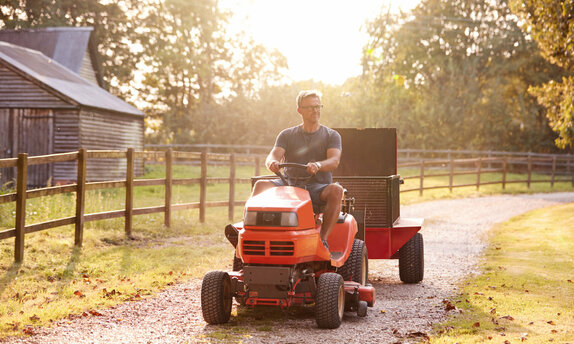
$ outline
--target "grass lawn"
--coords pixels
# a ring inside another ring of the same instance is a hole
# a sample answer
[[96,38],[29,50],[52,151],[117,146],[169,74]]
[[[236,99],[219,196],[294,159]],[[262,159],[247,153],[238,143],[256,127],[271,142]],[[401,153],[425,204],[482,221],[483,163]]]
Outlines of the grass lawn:
[[519,342],[534,343],[574,343],[574,203],[537,210],[515,218],[494,228],[490,233],[490,244],[481,263],[481,274],[465,282],[462,292],[455,303],[458,311],[446,322],[435,326],[435,334],[430,338],[430,343],[515,343]]

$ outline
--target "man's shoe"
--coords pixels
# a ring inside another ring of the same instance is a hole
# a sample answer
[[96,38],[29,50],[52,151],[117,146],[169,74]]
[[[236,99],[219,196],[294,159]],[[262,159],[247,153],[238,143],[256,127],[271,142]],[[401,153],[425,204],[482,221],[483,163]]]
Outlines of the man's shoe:
[[327,250],[327,251],[331,251],[329,249],[329,246],[326,240],[322,240],[322,242],[324,246]]

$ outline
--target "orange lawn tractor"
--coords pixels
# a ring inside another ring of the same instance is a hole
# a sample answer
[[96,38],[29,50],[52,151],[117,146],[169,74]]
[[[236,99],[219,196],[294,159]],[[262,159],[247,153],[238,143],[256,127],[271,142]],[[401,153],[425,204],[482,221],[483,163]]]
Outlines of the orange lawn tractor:
[[[343,158],[339,167],[342,172],[349,174],[345,164],[357,160],[356,153],[364,154],[366,145],[381,144],[382,157],[388,156],[390,135],[395,158],[388,165],[394,166],[394,174],[384,176],[362,176],[334,174],[334,179],[346,189],[339,218],[328,240],[329,251],[323,244],[319,237],[323,214],[314,212],[309,193],[302,188],[291,186],[302,180],[292,180],[280,172],[278,176],[288,185],[269,189],[251,198],[246,202],[243,221],[225,227],[225,235],[236,249],[232,272],[216,271],[208,272],[203,279],[201,293],[201,306],[204,319],[208,324],[223,324],[230,320],[233,297],[242,306],[253,307],[265,305],[289,308],[293,306],[314,305],[317,325],[321,328],[338,328],[345,312],[354,312],[361,317],[367,316],[367,309],[375,304],[375,289],[368,282],[368,258],[386,259],[398,258],[401,281],[415,284],[423,279],[423,252],[420,219],[401,219],[398,215],[398,187],[400,179],[396,172],[396,131],[392,129],[338,129],[343,139]],[[364,169],[354,166],[353,173],[368,171],[380,173],[372,162],[364,165]],[[280,166],[305,169],[305,165],[287,163]],[[367,252],[373,252],[374,257],[369,257]]]

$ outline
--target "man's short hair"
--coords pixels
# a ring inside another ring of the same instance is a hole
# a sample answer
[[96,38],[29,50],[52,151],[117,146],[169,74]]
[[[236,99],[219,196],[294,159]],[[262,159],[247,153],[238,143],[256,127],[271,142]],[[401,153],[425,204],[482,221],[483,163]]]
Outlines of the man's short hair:
[[298,109],[301,105],[303,100],[304,99],[308,97],[315,97],[319,98],[320,101],[321,97],[321,93],[319,91],[315,90],[301,90],[297,96],[296,101]]

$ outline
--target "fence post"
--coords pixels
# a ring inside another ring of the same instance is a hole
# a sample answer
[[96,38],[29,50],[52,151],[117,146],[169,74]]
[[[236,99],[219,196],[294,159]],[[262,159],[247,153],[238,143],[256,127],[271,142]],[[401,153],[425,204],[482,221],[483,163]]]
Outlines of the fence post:
[[27,162],[28,156],[27,152],[18,154],[17,169],[17,192],[16,207],[15,230],[15,262],[22,262],[24,254],[25,221],[26,217],[27,175],[28,164]]
[[528,177],[526,180],[526,185],[530,190],[530,182],[532,175],[532,156],[530,152],[528,152]]
[[260,156],[256,156],[255,161],[255,176],[259,176],[260,175],[260,171],[261,161]]
[[85,199],[86,171],[87,162],[86,151],[85,147],[78,150],[77,170],[76,193],[76,203],[75,226],[75,246],[80,247],[82,246],[83,238],[84,221]]
[[505,190],[506,183],[507,165],[507,157],[504,157],[503,160],[502,177],[502,189]]
[[172,190],[172,183],[173,179],[172,172],[173,151],[170,146],[165,153],[165,172],[166,176],[165,183],[165,202],[164,225],[169,228],[171,224],[171,212]]
[[207,154],[204,150],[201,154],[201,166],[200,189],[200,204],[199,215],[201,223],[205,222],[206,202],[207,175]]
[[231,154],[230,157],[230,170],[229,193],[229,198],[228,219],[233,221],[234,213],[235,190],[236,167],[235,158],[235,154]]
[[452,157],[449,150],[449,190],[452,194],[453,182],[454,168],[453,163],[454,165]]
[[481,177],[482,158],[483,157],[479,157],[477,163],[478,163],[477,168],[477,175],[476,190],[478,191],[479,189]]
[[127,153],[127,158],[126,162],[127,166],[126,171],[126,190],[125,213],[125,231],[127,238],[131,237],[132,233],[133,217],[133,191],[134,169],[134,148],[128,148]]
[[553,188],[555,180],[556,166],[557,160],[555,155],[553,155],[552,160],[552,166],[551,183],[551,188]]
[[419,196],[422,196],[423,194],[424,175],[424,164],[425,164],[424,160],[421,160],[420,175],[420,181],[419,192]]

